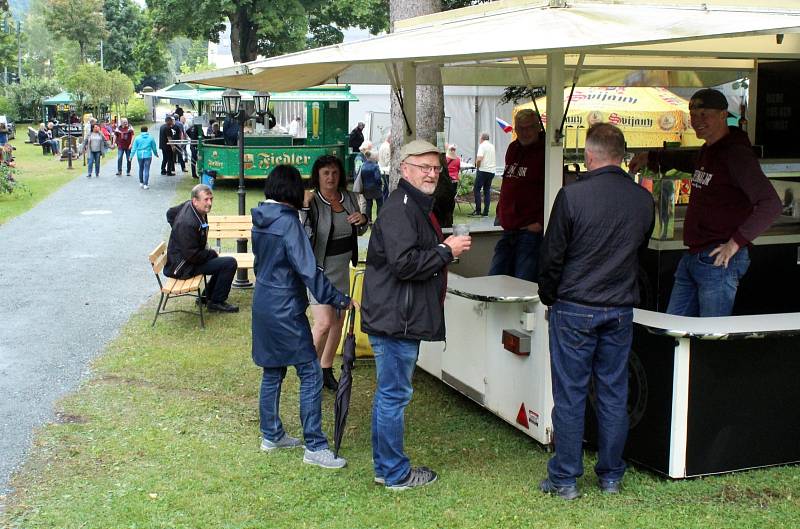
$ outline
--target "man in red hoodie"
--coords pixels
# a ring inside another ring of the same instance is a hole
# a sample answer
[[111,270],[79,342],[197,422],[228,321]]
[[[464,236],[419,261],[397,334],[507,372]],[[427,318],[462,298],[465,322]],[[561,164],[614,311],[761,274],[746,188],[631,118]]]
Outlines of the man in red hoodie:
[[629,165],[631,173],[646,165],[652,170],[664,172],[672,168],[692,173],[692,189],[684,223],[683,241],[689,250],[679,263],[666,313],[688,316],[731,316],[739,281],[750,265],[748,245],[768,228],[781,211],[781,202],[775,190],[763,173],[746,134],[739,129],[727,125],[727,100],[721,92],[711,89],[701,89],[692,96],[689,105],[691,123],[697,137],[706,141],[698,153],[652,151],[638,154]]
[[508,147],[505,157],[505,166],[497,209],[497,222],[503,227],[503,233],[496,245],[490,268],[489,275],[507,275],[534,282],[538,280],[538,267],[539,253],[543,235],[544,213],[544,187],[545,143],[540,115],[531,109],[521,109],[514,117],[514,131],[517,137]]
[[117,167],[116,175],[120,177],[122,170],[122,160],[124,155],[126,159],[127,167],[126,173],[129,177],[131,173],[131,148],[134,136],[133,128],[129,126],[127,118],[122,118],[119,126],[114,130],[115,142],[118,150]]

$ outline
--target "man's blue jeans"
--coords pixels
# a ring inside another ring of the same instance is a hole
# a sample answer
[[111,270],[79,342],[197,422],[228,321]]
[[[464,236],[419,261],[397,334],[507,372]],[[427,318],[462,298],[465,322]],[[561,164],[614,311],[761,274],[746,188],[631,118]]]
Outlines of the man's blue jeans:
[[535,233],[525,229],[504,231],[496,245],[493,258],[490,266],[489,275],[506,275],[534,282],[538,281],[538,264],[540,248],[542,243],[542,232]]
[[594,307],[558,300],[549,310],[549,335],[554,407],[552,416],[555,440],[555,455],[548,463],[549,478],[556,487],[574,485],[577,478],[583,474],[582,449],[585,411],[590,379],[594,378],[595,400],[598,424],[598,461],[594,470],[601,481],[617,481],[622,479],[626,467],[622,457],[628,430],[627,398],[628,394],[628,361],[632,340],[633,311],[631,307]]
[[731,316],[739,281],[749,268],[750,261],[747,247],[743,247],[729,260],[728,267],[714,265],[714,257],[709,256],[711,249],[694,254],[687,253],[681,259],[675,274],[675,279],[667,310],[668,314],[705,317],[720,316]]
[[[310,451],[317,451],[328,448],[328,442],[321,428],[321,409],[322,373],[319,362],[316,358],[309,362],[294,365],[300,382],[299,396],[300,404],[300,419],[304,434],[305,447]],[[279,411],[282,382],[287,372],[287,367],[265,367],[263,371],[259,404],[261,432],[264,438],[274,442],[279,441],[285,434]]]
[[88,162],[88,168],[87,175],[91,175],[94,166],[95,176],[99,176],[101,155],[101,151],[89,151],[87,156]]
[[126,168],[127,168],[126,173],[130,175],[132,162],[131,159],[131,149],[123,149],[118,147],[117,168],[117,173],[122,173],[122,165],[123,155],[125,158],[127,163]]
[[139,182],[144,185],[149,185],[149,178],[150,166],[152,161],[152,157],[148,157],[144,158],[138,158],[139,178]]
[[403,480],[411,470],[410,460],[404,452],[404,411],[411,399],[413,393],[412,378],[418,356],[420,342],[416,340],[409,340],[370,335],[369,340],[374,352],[377,380],[377,385],[373,403],[372,422],[372,444],[375,475],[384,478],[387,485],[393,485]]
[[[491,195],[491,183],[494,176],[495,176],[493,172],[489,172],[477,170],[473,189],[475,204],[476,204],[475,211],[478,214],[488,216],[490,207]],[[481,207],[481,195],[483,195],[484,201],[483,210]]]

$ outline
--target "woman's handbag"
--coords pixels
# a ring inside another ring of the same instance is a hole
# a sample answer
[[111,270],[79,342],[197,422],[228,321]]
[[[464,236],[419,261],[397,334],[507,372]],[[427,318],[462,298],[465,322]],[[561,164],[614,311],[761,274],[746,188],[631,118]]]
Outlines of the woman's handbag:
[[355,178],[352,190],[355,193],[362,193],[363,191],[363,183],[360,169]]

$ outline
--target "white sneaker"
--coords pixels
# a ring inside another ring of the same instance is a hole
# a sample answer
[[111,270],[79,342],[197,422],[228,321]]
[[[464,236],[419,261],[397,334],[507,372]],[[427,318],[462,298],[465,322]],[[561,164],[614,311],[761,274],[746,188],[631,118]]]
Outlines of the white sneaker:
[[347,463],[344,458],[336,457],[330,449],[325,449],[313,452],[306,449],[304,455],[303,462],[309,464],[330,469],[339,469],[344,467]]
[[144,185],[143,188],[144,190],[148,190],[149,188],[149,186],[148,185]]
[[143,183],[139,183],[140,188],[144,189],[142,188],[144,188],[144,184]]

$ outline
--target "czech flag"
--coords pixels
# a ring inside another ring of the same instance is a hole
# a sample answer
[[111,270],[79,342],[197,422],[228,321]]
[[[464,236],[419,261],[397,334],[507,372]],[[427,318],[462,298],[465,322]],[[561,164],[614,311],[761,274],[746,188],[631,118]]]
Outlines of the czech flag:
[[510,133],[513,129],[513,128],[509,123],[498,117],[496,117],[496,121],[500,128],[506,133]]

